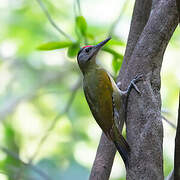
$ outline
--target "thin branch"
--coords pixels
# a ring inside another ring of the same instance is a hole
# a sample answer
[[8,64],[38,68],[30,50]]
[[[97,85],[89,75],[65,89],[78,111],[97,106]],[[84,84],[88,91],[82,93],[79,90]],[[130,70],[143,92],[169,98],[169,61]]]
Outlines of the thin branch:
[[[78,16],[84,16],[82,14],[80,0],[75,0],[73,6],[73,7],[75,18]],[[89,44],[88,43],[87,35],[86,34],[82,35],[79,31],[78,33],[78,29],[76,25],[75,26],[75,32],[79,40],[81,40],[82,37],[83,40],[85,45]]]
[[68,112],[73,102],[76,95],[78,89],[79,89],[81,82],[79,79],[78,81],[72,91],[72,92],[71,96],[70,96],[65,108],[64,111],[59,113],[54,119],[44,135],[40,141],[34,153],[31,158],[30,157],[29,163],[32,163],[35,158],[38,154],[42,146],[49,136],[50,133],[54,128],[56,124],[60,117],[64,115],[64,114]]
[[177,127],[165,117],[162,115],[161,114],[162,119],[169,124],[172,128],[176,129]]
[[173,169],[168,176],[167,176],[165,180],[174,180],[174,169]]
[[52,18],[47,9],[43,3],[42,0],[36,0],[40,6],[42,10],[46,16],[52,26],[62,35],[71,41],[75,42],[73,41],[75,41],[72,37],[67,34],[59,27],[57,25]]
[[178,117],[177,128],[175,140],[175,148],[174,163],[174,180],[179,180],[180,178],[180,91],[179,94],[179,104]]
[[109,36],[112,36],[114,33],[115,28],[118,23],[120,20],[123,14],[126,9],[129,2],[129,0],[126,0],[124,3],[122,8],[121,9],[119,16],[117,18],[112,24],[109,30]]
[[80,17],[82,14],[80,2],[80,0],[76,0],[77,2],[77,4]]
[[39,168],[34,165],[33,164],[24,162],[18,155],[18,154],[15,153],[7,149],[6,147],[0,146],[0,149],[5,153],[10,156],[19,161],[25,166],[29,167],[30,168],[40,176],[44,179],[47,180],[51,180],[51,179],[48,174],[47,174]]

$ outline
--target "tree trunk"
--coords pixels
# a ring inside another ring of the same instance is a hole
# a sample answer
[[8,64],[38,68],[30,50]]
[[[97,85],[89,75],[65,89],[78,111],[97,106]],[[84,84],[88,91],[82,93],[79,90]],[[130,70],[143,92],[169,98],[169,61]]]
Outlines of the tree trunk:
[[178,116],[178,120],[176,133],[175,144],[175,148],[174,163],[174,180],[179,180],[180,178],[180,91],[179,93],[179,105]]
[[[141,97],[133,90],[130,94],[128,101],[126,126],[127,132],[127,140],[131,149],[130,158],[129,162],[130,166],[127,170],[127,179],[130,180],[134,179],[137,180],[160,180],[164,179],[163,170],[163,151],[162,147],[163,141],[163,128],[161,120],[160,78],[160,72],[164,53],[168,43],[178,23],[178,14],[175,0],[136,0],[131,25],[125,56],[118,79],[118,83],[121,89],[125,89],[132,79],[138,74],[143,74],[143,81],[138,82],[137,85],[141,92]],[[113,145],[106,140],[105,136],[102,135],[91,173],[90,180],[102,179],[105,180],[109,179],[109,177],[115,153],[115,149]],[[109,151],[102,147],[110,147]],[[106,156],[106,160],[102,158]]]

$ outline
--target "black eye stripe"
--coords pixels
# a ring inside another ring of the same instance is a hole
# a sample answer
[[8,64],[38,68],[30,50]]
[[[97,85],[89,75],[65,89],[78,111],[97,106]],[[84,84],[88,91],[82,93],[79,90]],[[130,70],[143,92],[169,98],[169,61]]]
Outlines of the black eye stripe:
[[84,47],[80,49],[77,55],[77,60],[79,56],[82,51],[84,50],[86,50],[84,51],[88,53],[92,48],[93,47],[88,47],[84,48]]
[[89,47],[84,50],[88,53],[92,48],[93,47]]
[[87,48],[84,50],[88,53],[90,49],[91,48]]

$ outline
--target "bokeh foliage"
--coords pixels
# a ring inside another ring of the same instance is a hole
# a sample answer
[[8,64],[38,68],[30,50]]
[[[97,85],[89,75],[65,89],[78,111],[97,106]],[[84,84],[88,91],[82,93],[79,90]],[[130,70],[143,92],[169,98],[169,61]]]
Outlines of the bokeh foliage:
[[[122,29],[117,26],[123,22],[130,23],[132,9],[128,8],[123,8],[123,3],[119,4],[120,15],[115,15],[110,24],[98,24],[94,19],[94,23],[84,16],[83,7],[88,7],[89,1],[83,1],[81,5],[78,0],[55,0],[51,1],[45,0],[39,0],[29,1],[25,0],[8,2],[4,0],[0,7],[1,14],[0,19],[1,28],[0,37],[0,80],[1,84],[0,89],[0,132],[0,179],[5,180],[32,180],[50,179],[53,180],[87,179],[94,159],[98,142],[101,132],[91,115],[83,94],[81,86],[81,82],[82,76],[77,66],[76,55],[82,45],[89,44],[96,44],[111,34],[112,39],[102,50],[104,51],[100,54],[102,61],[100,62],[115,78],[121,66],[125,47],[126,38],[118,33]],[[173,64],[178,62],[173,58],[169,69],[165,66],[162,72],[162,78],[163,82],[162,89],[163,108],[168,112],[168,118],[175,119],[175,113],[177,96],[180,83],[178,82],[179,74],[172,73]],[[112,180],[125,178],[124,170],[120,171],[123,167],[119,156],[117,156],[112,173]],[[176,55],[180,46],[180,32],[178,28],[171,41],[168,51],[170,55],[175,54]],[[165,152],[165,175],[172,169],[172,153]],[[170,134],[170,137],[166,142],[172,141],[175,131],[165,124],[165,133]],[[127,2],[126,7],[132,7],[133,2]],[[171,61],[166,57],[165,63]],[[109,13],[113,14],[113,9]],[[57,27],[53,27],[53,22]],[[101,3],[107,3],[105,0]]]

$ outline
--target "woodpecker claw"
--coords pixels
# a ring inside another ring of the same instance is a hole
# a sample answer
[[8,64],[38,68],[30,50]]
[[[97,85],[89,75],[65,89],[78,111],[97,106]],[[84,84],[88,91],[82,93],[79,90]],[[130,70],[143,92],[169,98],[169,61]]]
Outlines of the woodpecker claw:
[[136,75],[137,76],[133,79],[132,79],[126,91],[126,92],[128,95],[133,87],[137,92],[137,93],[141,94],[140,90],[138,88],[135,83],[141,80],[142,80],[143,75],[141,74],[140,74]]
[[135,83],[136,82],[131,81],[132,86],[137,92],[137,93],[141,94],[140,90],[138,88]]
[[[143,75],[141,74],[137,74],[139,75],[135,75],[137,76],[132,80],[128,89],[130,88],[131,90],[132,86],[139,94],[141,94],[140,90],[138,88],[135,83],[143,79]],[[129,91],[130,91],[130,90],[129,89]]]
[[143,79],[143,75],[141,74],[137,74],[139,75],[136,75],[134,79],[132,80],[135,84],[138,80],[139,81]]

